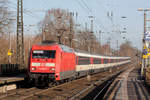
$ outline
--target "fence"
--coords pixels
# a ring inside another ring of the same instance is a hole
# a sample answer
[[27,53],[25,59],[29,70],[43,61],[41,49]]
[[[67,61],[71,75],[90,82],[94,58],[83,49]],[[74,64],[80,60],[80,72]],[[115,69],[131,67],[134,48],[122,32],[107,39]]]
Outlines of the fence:
[[17,64],[0,64],[0,75],[8,75],[17,74],[19,71],[19,65]]

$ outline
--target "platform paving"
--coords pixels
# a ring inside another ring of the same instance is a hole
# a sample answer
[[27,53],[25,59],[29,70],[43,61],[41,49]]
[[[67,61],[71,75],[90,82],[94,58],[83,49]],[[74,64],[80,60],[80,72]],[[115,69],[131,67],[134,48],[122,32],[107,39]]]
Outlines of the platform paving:
[[150,100],[150,91],[149,93],[150,88],[145,85],[144,81],[140,79],[139,70],[139,68],[133,67],[129,69],[118,76],[112,84],[108,90],[104,98],[106,100]]
[[26,75],[23,74],[21,74],[19,75],[6,77],[0,77],[0,85],[4,84],[9,83],[20,81],[23,81],[24,80],[24,76]]

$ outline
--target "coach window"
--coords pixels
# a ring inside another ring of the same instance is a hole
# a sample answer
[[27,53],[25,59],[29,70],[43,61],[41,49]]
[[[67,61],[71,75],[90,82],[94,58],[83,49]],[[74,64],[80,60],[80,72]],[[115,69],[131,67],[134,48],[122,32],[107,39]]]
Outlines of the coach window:
[[78,57],[76,55],[75,59],[77,60],[75,61],[77,65],[78,63]]
[[114,59],[111,59],[111,63],[115,62],[114,61]]
[[104,64],[107,64],[108,63],[108,59],[104,59]]
[[99,58],[94,58],[93,61],[94,64],[101,64],[101,59]]
[[90,60],[90,58],[88,57],[83,57],[79,56],[78,59],[78,65],[87,65],[91,63]]

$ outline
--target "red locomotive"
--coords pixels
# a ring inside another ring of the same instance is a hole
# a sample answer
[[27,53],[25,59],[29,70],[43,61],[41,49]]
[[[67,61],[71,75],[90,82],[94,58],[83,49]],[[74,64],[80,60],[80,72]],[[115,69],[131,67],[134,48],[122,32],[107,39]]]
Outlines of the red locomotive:
[[43,84],[54,83],[62,81],[79,77],[84,76],[88,74],[95,73],[108,69],[112,67],[115,67],[120,65],[125,64],[130,62],[130,57],[112,57],[96,55],[92,55],[92,54],[76,52],[71,48],[67,46],[55,43],[49,44],[45,43],[47,44],[35,45],[33,45],[30,52],[29,65],[28,69],[28,73],[27,75],[29,79],[37,84]]

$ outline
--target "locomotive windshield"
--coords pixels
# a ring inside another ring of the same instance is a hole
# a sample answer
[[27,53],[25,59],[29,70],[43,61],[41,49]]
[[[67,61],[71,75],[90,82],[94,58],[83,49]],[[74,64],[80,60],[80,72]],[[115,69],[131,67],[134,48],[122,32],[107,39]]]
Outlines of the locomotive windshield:
[[54,59],[55,57],[55,55],[56,51],[54,50],[34,50],[32,53],[32,58],[50,58]]

